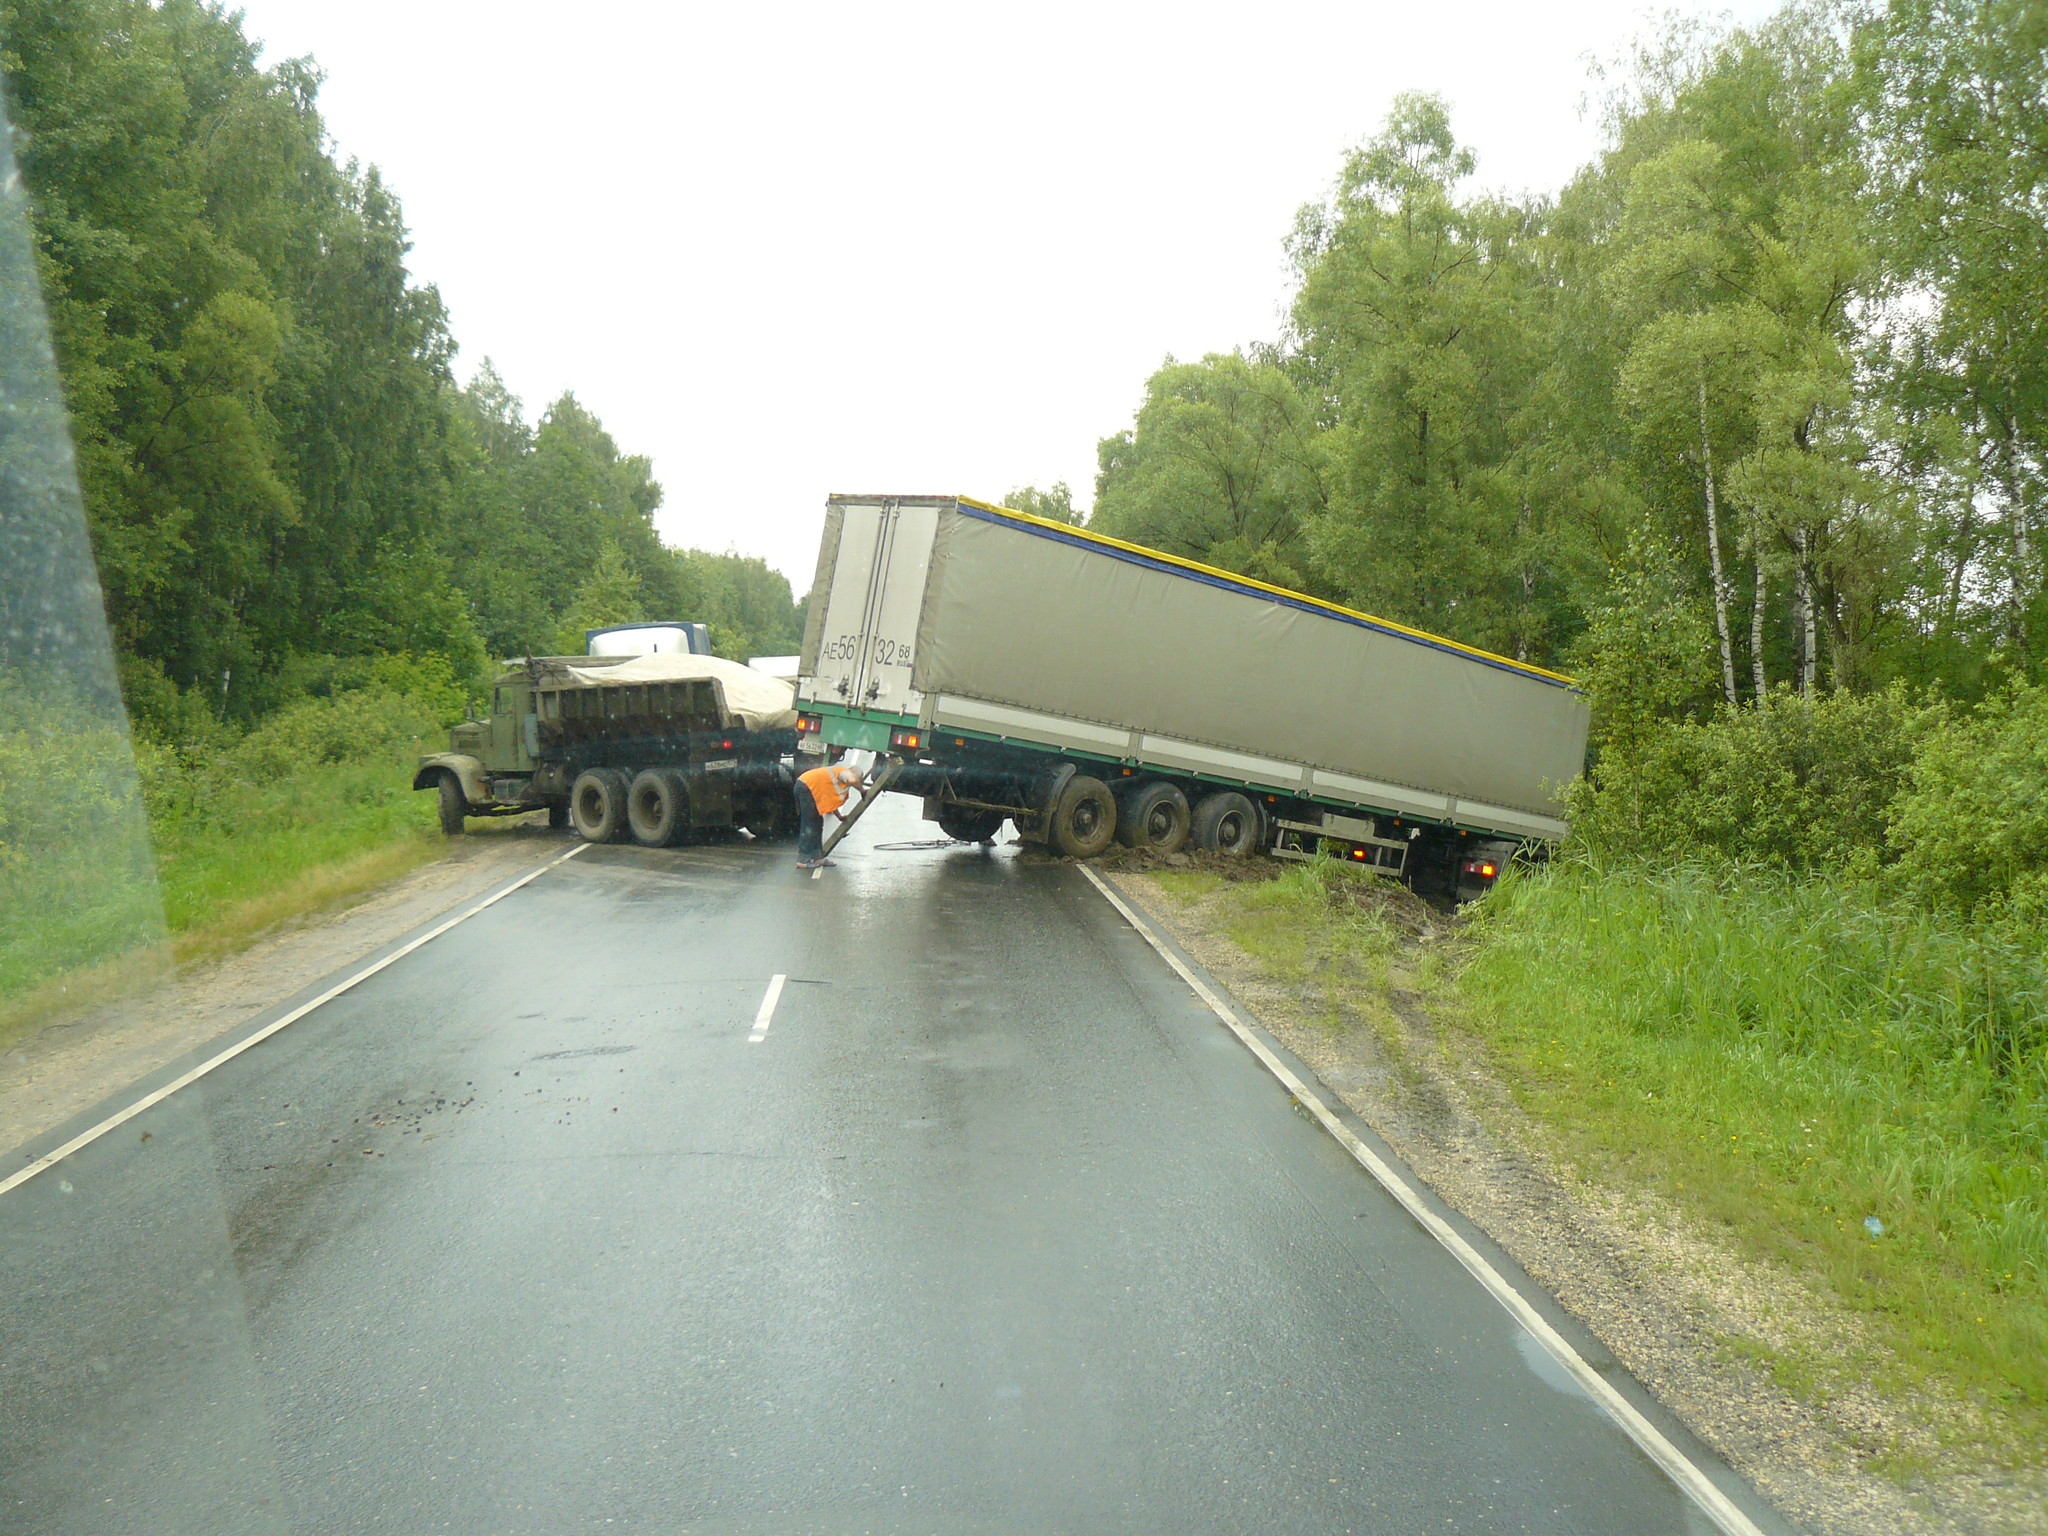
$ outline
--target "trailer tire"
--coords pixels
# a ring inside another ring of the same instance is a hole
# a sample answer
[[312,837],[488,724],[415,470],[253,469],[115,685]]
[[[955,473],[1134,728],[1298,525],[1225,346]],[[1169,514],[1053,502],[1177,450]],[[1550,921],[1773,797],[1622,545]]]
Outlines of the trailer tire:
[[570,825],[570,811],[567,802],[556,802],[548,805],[547,809],[548,825],[550,829],[558,830],[566,828]]
[[1091,776],[1076,774],[1066,781],[1055,800],[1050,819],[1051,839],[1057,851],[1070,858],[1087,859],[1101,854],[1114,838],[1117,820],[1116,803],[1105,783]]
[[1246,795],[1233,791],[1218,791],[1205,796],[1194,808],[1191,820],[1193,838],[1200,849],[1233,858],[1244,857],[1258,850],[1261,844],[1261,819],[1258,808]]
[[438,788],[438,812],[441,831],[447,836],[460,836],[465,830],[464,820],[467,810],[467,801],[457,774],[445,770],[440,774]]
[[633,838],[646,847],[666,847],[681,841],[690,827],[690,809],[687,785],[680,774],[668,769],[647,769],[639,772],[632,780],[626,796],[626,815]]
[[993,843],[1007,817],[1004,812],[973,809],[950,805],[940,808],[937,819],[940,829],[949,837],[958,842],[977,843]]
[[1185,796],[1176,785],[1161,779],[1142,784],[1124,796],[1118,806],[1116,837],[1127,847],[1147,850],[1162,855],[1177,852],[1188,839],[1191,827],[1191,812]]
[[576,831],[588,843],[607,843],[619,841],[627,829],[626,807],[628,782],[623,772],[610,768],[594,768],[582,772],[571,787],[570,816]]

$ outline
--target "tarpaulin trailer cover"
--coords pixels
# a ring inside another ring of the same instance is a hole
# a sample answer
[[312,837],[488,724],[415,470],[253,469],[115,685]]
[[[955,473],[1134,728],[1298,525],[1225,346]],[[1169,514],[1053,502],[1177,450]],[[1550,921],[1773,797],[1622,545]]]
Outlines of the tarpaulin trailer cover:
[[[882,707],[934,729],[949,726],[1517,835],[1561,835],[1559,793],[1582,769],[1589,708],[1569,678],[1129,544],[958,497],[832,497],[804,653],[800,699]],[[827,650],[866,666],[879,644],[908,653],[908,675],[888,689],[878,667],[857,670],[855,689]],[[884,611],[895,613],[891,636],[877,628]],[[914,611],[915,640],[902,632]]]

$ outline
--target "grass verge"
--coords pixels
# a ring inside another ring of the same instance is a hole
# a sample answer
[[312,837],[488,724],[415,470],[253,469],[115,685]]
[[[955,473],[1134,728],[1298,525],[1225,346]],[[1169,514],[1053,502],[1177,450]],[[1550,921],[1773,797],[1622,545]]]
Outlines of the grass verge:
[[1908,906],[1869,886],[1700,867],[1662,870],[1567,861],[1510,878],[1473,916],[1464,961],[1438,997],[1485,1047],[1520,1103],[1582,1173],[1651,1189],[1730,1234],[1748,1254],[1792,1271],[1864,1319],[1868,1346],[1860,1358],[1749,1344],[1788,1389],[1810,1396],[1862,1377],[1899,1396],[1939,1383],[1992,1410],[1985,1425],[1947,1424],[1946,1433],[2014,1464],[2039,1464],[2048,1450],[2048,985],[2037,949]]
[[[2015,1465],[2039,1464],[2048,1445],[2048,1037],[2048,981],[2039,956],[1992,933],[1937,919],[1865,886],[1701,869],[1598,868],[1565,860],[1543,870],[1519,871],[1452,931],[1403,893],[1367,883],[1342,865],[1301,865],[1264,880],[1237,880],[1210,869],[1150,871],[1166,893],[1183,901],[1215,897],[1215,921],[1240,948],[1306,997],[1343,996],[1323,1025],[1368,1022],[1398,1067],[1407,1032],[1387,1027],[1392,991],[1413,988],[1507,1086],[1547,1150],[1609,1189],[1650,1192],[1861,1319],[1843,1335],[1801,1343],[1730,1337],[1724,1347],[1765,1367],[1785,1390],[1813,1402],[1852,1386],[1875,1386],[1925,1428],[1912,1442]],[[1927,1453],[1900,1443],[1858,1449],[1899,1476],[1923,1469]],[[1956,1393],[1986,1413],[1940,1410]]]
[[410,789],[412,756],[436,725],[420,701],[398,693],[362,691],[295,704],[233,742],[181,747],[138,741],[131,760],[125,735],[72,729],[59,712],[37,732],[0,733],[13,756],[0,755],[0,785],[37,816],[0,817],[0,1043],[46,1022],[156,983],[171,964],[216,958],[243,947],[278,923],[352,898],[439,856],[444,848],[432,797]]

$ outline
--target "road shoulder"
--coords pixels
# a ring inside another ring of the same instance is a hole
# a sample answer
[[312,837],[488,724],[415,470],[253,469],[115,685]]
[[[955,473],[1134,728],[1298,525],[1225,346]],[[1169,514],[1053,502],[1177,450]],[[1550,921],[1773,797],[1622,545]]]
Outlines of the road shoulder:
[[138,1081],[208,1042],[234,1031],[282,1000],[360,960],[442,912],[546,861],[568,847],[564,834],[521,828],[492,835],[452,840],[445,855],[340,907],[314,912],[283,924],[231,956],[189,965],[112,999],[48,1019],[0,1052],[0,1157],[43,1136],[129,1083]]
[[1177,895],[1151,873],[1125,868],[1111,875],[1117,890],[1163,929],[1391,1146],[1442,1199],[1481,1229],[1591,1330],[1625,1367],[1785,1514],[1824,1536],[2042,1531],[2040,1491],[1995,1477],[1943,1477],[1905,1487],[1860,1465],[1857,1451],[1900,1433],[1881,1400],[1837,1393],[1816,1404],[1784,1390],[1729,1342],[1792,1329],[1837,1329],[1854,1326],[1787,1278],[1751,1264],[1671,1209],[1578,1179],[1543,1155],[1539,1141],[1471,1044],[1442,1033],[1396,967],[1384,985],[1368,988],[1283,977],[1223,932],[1219,897]]

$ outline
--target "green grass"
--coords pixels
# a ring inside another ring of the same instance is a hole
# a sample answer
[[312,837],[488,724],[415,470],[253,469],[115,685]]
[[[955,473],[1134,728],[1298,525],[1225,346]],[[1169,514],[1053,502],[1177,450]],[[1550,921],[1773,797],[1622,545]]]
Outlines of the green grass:
[[169,958],[190,959],[238,948],[277,922],[359,893],[441,852],[433,797],[410,789],[414,752],[439,734],[430,710],[405,695],[365,691],[296,703],[237,740],[182,749],[142,742],[131,757],[125,732],[78,727],[57,702],[39,718],[0,726],[0,1036],[152,979]]
[[[1366,884],[1344,866],[1300,865],[1262,883],[1227,881],[1208,871],[1164,871],[1154,877],[1174,901],[1213,900],[1210,917],[1276,979],[1302,987],[1305,1001],[1343,997],[1336,1015],[1384,1026],[1387,986],[1418,987],[1459,1038],[1476,1044],[1548,1141],[1585,1175],[1612,1188],[1652,1191],[1729,1236],[1741,1252],[1790,1272],[1863,1318],[1869,1347],[1845,1359],[1837,1339],[1804,1345],[1724,1338],[1723,1353],[1751,1360],[1808,1400],[1869,1380],[1895,1397],[1936,1380],[1995,1410],[1979,1423],[1936,1412],[1928,1427],[1970,1454],[2036,1464],[2048,1446],[2048,978],[2041,946],[1917,910],[1875,886],[1701,868],[1658,870],[1561,860],[1546,869],[1518,870],[1470,914],[1456,942],[1412,945],[1413,901]],[[1862,1449],[1903,1473],[1914,1465],[1891,1443]]]
[[242,787],[221,814],[164,828],[156,840],[158,876],[167,928],[174,938],[221,923],[238,910],[302,881],[315,872],[397,845],[416,845],[425,856],[441,850],[433,796],[410,790],[411,764],[388,761],[324,765],[278,780]]
[[[1920,912],[1871,887],[1699,868],[1662,871],[1564,861],[1505,881],[1476,914],[1469,961],[1444,996],[1485,1044],[1522,1105],[1586,1173],[1652,1188],[1732,1234],[1749,1254],[1796,1271],[1867,1319],[1876,1351],[1849,1366],[1899,1390],[1936,1376],[2000,1411],[2013,1432],[2003,1454],[2037,1461],[2048,1442],[2048,979],[2038,947]],[[1822,1362],[1779,1353],[1772,1366],[1782,1380],[1839,1381]]]
[[1293,986],[1310,1022],[1334,1033],[1362,1021],[1398,1059],[1406,1052],[1386,1004],[1387,987],[1406,932],[1414,929],[1418,904],[1397,886],[1336,861],[1324,859],[1288,866],[1275,875],[1265,860],[1246,866],[1227,879],[1213,870],[1162,870],[1151,874],[1162,891],[1177,902],[1192,902],[1224,893],[1214,913],[1224,933],[1275,978]]

